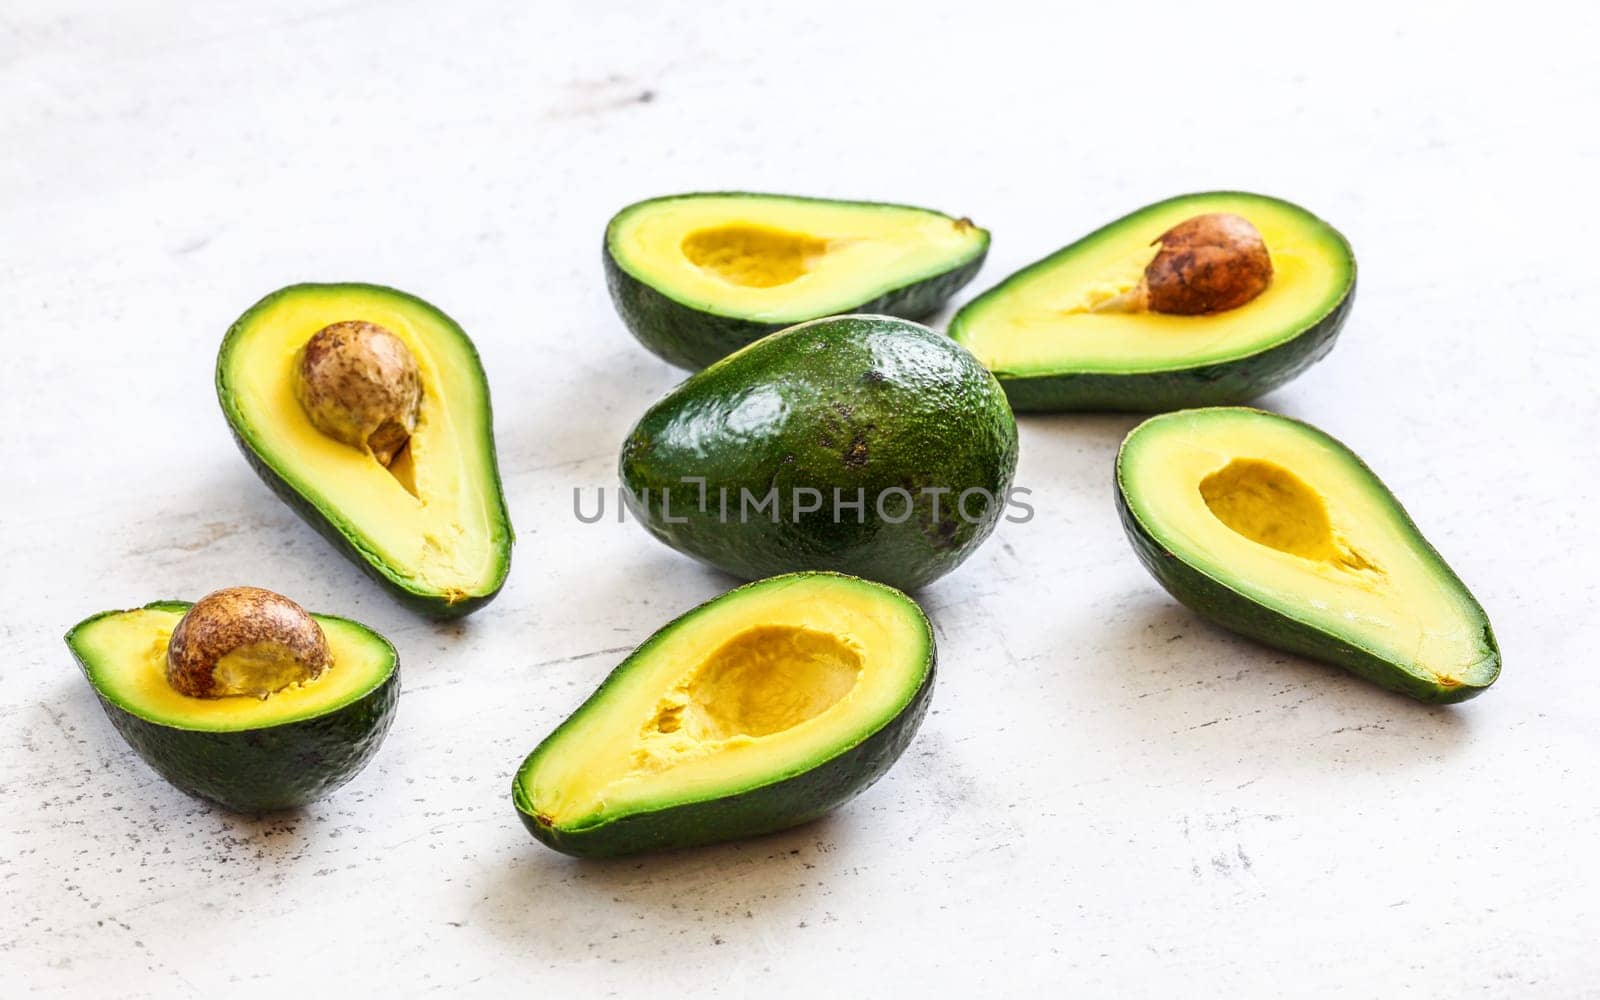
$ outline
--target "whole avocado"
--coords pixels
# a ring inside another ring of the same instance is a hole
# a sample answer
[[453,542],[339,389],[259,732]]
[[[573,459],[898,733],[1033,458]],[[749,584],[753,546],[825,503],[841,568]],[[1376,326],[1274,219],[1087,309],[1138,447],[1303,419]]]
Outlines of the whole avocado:
[[1016,423],[999,383],[966,349],[917,323],[883,316],[850,315],[805,322],[761,339],[687,379],[643,415],[624,442],[619,465],[626,504],[646,527],[666,545],[747,580],[798,570],[834,570],[910,590],[924,586],[960,565],[992,531],[1008,503],[1017,457]]

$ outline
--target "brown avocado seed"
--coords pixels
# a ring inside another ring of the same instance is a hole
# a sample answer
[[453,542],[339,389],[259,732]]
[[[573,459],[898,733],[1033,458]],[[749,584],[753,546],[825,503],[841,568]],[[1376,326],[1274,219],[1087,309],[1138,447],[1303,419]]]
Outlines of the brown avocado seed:
[[326,636],[318,623],[299,605],[280,594],[254,587],[236,587],[215,591],[194,604],[177,625],[169,641],[166,658],[167,683],[182,695],[210,698],[243,694],[263,698],[289,685],[317,677],[332,663]]
[[325,435],[368,452],[387,468],[407,443],[417,424],[421,398],[421,381],[415,358],[401,339],[383,327],[363,321],[343,321],[326,326],[313,335],[300,352],[294,381],[296,396],[312,424]]
[[1260,233],[1248,220],[1230,213],[1212,213],[1193,217],[1164,232],[1157,240],[1160,248],[1145,270],[1143,283],[1147,291],[1147,311],[1180,315],[1198,315],[1235,309],[1258,297],[1269,285],[1273,276],[1272,262]]

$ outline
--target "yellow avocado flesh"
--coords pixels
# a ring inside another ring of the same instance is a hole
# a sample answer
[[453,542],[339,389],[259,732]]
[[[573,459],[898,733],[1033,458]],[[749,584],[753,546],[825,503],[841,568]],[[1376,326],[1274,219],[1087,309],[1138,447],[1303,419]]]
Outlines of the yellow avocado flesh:
[[[331,518],[354,530],[361,548],[377,555],[385,566],[416,592],[444,595],[449,602],[492,591],[504,570],[494,464],[482,425],[489,405],[479,382],[481,369],[471,349],[438,315],[405,296],[368,286],[300,286],[264,301],[236,334],[224,363],[245,438],[258,455]],[[417,362],[423,390],[418,425],[391,472],[364,451],[322,434],[307,417],[293,392],[298,353],[314,333],[331,323],[358,319],[384,327],[404,342]]]
[[911,207],[770,197],[705,195],[663,199],[640,204],[617,218],[608,234],[608,246],[619,264],[636,278],[685,304],[708,312],[762,322],[796,322],[860,306],[886,292],[949,270],[986,246],[986,233],[966,221]]
[[1313,625],[1444,687],[1479,681],[1498,659],[1486,641],[1482,609],[1417,532],[1382,483],[1337,442],[1297,422],[1249,409],[1221,408],[1176,413],[1149,421],[1129,437],[1118,472],[1132,513],[1160,544],[1216,581],[1294,619]]
[[[951,334],[998,375],[1057,373],[1133,373],[1171,370],[1245,357],[1294,338],[1330,312],[1347,294],[1356,274],[1346,243],[1331,228],[1300,208],[1273,199],[1236,192],[1189,196],[1158,204],[1110,225],[1002,284],[966,310]],[[1114,297],[1135,287],[1156,251],[1155,240],[1170,228],[1198,214],[1233,213],[1250,221],[1261,234],[1273,263],[1273,279],[1263,294],[1235,309],[1196,317],[1100,310]]]
[[886,601],[884,589],[841,577],[780,579],[748,588],[680,619],[637,650],[591,699],[541,747],[519,784],[530,808],[552,826],[579,830],[597,821],[665,805],[720,797],[801,773],[868,736],[907,705],[926,675],[930,651],[925,621],[908,600]]
[[197,698],[178,693],[167,682],[165,668],[167,645],[185,610],[145,608],[111,614],[95,619],[74,631],[70,642],[89,669],[90,679],[98,691],[121,708],[148,721],[188,730],[225,732],[264,728],[326,714],[363,696],[384,681],[395,668],[393,649],[366,629],[344,619],[313,616],[326,634],[332,663],[316,678],[286,687],[266,697],[240,696]]

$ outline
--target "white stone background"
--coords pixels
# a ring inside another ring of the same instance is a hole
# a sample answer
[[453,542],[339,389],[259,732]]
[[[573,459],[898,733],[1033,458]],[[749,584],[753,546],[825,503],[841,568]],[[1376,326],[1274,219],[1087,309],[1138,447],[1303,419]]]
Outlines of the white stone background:
[[[1597,294],[1597,24],[1593,5],[1017,4],[722,3],[128,3],[8,0],[0,10],[0,517],[0,994],[201,996],[414,994],[826,996],[926,994],[1600,996],[1600,708],[1596,708]],[[1264,405],[1318,423],[1367,457],[1489,609],[1505,652],[1504,679],[1474,703],[1431,709],[1199,623],[1144,575],[1117,526],[1110,463],[1130,416],[1026,417],[1018,482],[1034,489],[1037,519],[1003,526],[967,565],[919,595],[937,625],[942,665],[933,715],[890,776],[827,821],[746,843],[612,863],[576,863],[530,841],[507,794],[516,764],[630,648],[670,618],[733,583],[652,541],[636,524],[577,524],[571,490],[614,485],[616,449],[637,414],[682,376],[635,345],[609,306],[598,257],[603,224],[624,203],[682,189],[753,189],[914,202],[970,215],[995,233],[989,264],[960,300],[1122,212],[1174,193],[1223,187],[1263,190],[1299,201],[1343,228],[1361,260],[1360,298],[1336,352]],[[344,279],[388,282],[433,300],[474,335],[489,371],[506,492],[521,539],[499,601],[461,625],[430,625],[395,605],[267,492],[231,445],[210,381],[220,334],[257,297],[288,282]],[[406,686],[395,729],[373,765],[336,795],[297,815],[239,819],[178,794],[134,757],[107,723],[59,638],[88,613],[249,582],[373,624],[401,648]]]

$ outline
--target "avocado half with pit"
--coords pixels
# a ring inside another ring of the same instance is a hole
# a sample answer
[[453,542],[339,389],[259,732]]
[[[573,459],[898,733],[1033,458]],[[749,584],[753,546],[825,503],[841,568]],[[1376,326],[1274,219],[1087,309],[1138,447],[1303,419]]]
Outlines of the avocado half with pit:
[[811,821],[849,801],[886,773],[910,743],[927,709],[935,677],[935,638],[926,616],[908,596],[885,586],[837,574],[804,572],[749,583],[686,613],[654,634],[612,672],[593,695],[527,757],[514,779],[513,798],[520,818],[539,841],[570,856],[599,857],[705,844],[767,833]]
[[649,350],[680,368],[699,369],[767,334],[802,321],[846,313],[879,313],[918,320],[932,314],[978,273],[989,244],[989,233],[967,220],[912,206],[748,193],[698,193],[656,198],[625,207],[607,224],[603,255],[611,297],[628,328]]
[[1457,702],[1476,696],[1500,674],[1500,652],[1483,608],[1425,538],[1379,478],[1346,446],[1306,423],[1250,408],[1207,408],[1152,417],[1128,434],[1116,462],[1117,501],[1124,527],[1142,563],[1174,597],[1204,617],[1224,627],[1279,648],[1341,666],[1375,683],[1425,702]]
[[[475,610],[496,596],[508,573],[513,535],[500,484],[487,380],[473,343],[453,320],[423,300],[384,286],[353,284],[300,284],[272,293],[250,308],[229,330],[219,352],[216,375],[218,398],[239,448],[266,484],[337,548],[411,608],[432,618],[455,618]],[[352,321],[376,324],[401,339],[415,360],[421,391],[416,425],[407,444],[387,467],[369,453],[328,436],[313,424],[296,395],[295,377],[301,350],[320,329]]]
[[910,321],[880,316],[841,316],[804,323],[769,336],[685,380],[642,415],[624,443],[619,462],[624,501],[653,536],[684,553],[746,580],[802,570],[832,570],[910,590],[924,586],[960,565],[993,532],[1009,502],[1018,449],[1016,422],[997,382],[971,355],[948,338]]
[[372,759],[392,723],[400,692],[398,656],[393,646],[379,634],[353,620],[325,615],[312,615],[326,637],[332,664],[317,677],[263,697],[196,698],[181,694],[168,683],[164,665],[170,636],[192,604],[166,600],[131,610],[106,612],[89,617],[66,634],[66,642],[114,727],[145,762],[179,789],[237,812],[263,812],[303,806],[345,784]]
[[[1289,381],[1329,353],[1354,301],[1356,264],[1350,245],[1337,230],[1307,210],[1277,198],[1241,192],[1210,192],[1177,197],[1142,208],[1025,268],[964,306],[951,321],[949,335],[969,349],[998,377],[1015,409],[1022,411],[1102,410],[1148,412],[1249,401]],[[1104,308],[1136,285],[1159,250],[1157,239],[1188,219],[1217,213],[1237,216],[1254,225],[1271,260],[1271,281],[1262,292],[1236,308],[1190,316]]]

